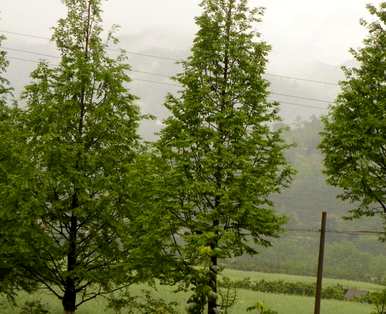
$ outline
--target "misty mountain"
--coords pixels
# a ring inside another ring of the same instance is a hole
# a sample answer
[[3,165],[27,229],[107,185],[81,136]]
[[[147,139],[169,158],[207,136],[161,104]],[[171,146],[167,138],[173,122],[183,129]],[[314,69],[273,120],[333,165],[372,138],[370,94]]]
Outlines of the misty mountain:
[[[189,48],[192,38],[190,34],[185,36],[180,32],[170,32],[152,29],[132,34],[119,34],[120,42],[118,46],[111,50],[112,55],[117,54],[117,49],[122,48],[127,51],[128,61],[132,67],[131,76],[133,80],[129,87],[140,98],[139,103],[143,112],[156,116],[158,120],[144,122],[141,128],[142,135],[148,139],[154,138],[153,133],[159,130],[162,120],[166,118],[168,114],[162,104],[167,93],[176,93],[179,88],[170,78],[180,71],[182,67],[176,62],[189,56]],[[284,122],[290,124],[300,119],[309,119],[312,115],[319,116],[325,113],[329,102],[333,102],[338,91],[338,85],[318,83],[313,81],[339,82],[343,77],[339,66],[318,62],[306,62],[300,65],[291,64],[278,66],[278,62],[274,58],[269,61],[266,78],[271,82],[272,99],[281,102],[281,115]],[[41,39],[17,36],[10,34],[5,44],[10,61],[8,77],[18,96],[23,88],[29,81],[29,74],[35,67],[38,60],[44,59],[53,64],[57,63],[59,59],[55,58],[58,54],[53,43],[45,39]],[[312,81],[293,79],[289,77],[304,78]]]

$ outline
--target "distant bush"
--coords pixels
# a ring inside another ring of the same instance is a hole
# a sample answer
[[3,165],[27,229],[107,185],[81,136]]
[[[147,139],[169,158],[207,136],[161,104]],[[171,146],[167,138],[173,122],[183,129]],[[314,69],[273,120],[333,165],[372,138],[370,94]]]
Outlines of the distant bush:
[[374,292],[370,292],[366,295],[356,299],[356,301],[363,303],[369,303],[374,305],[374,310],[369,314],[386,314],[386,289],[382,289],[384,290]]
[[268,308],[262,303],[258,301],[255,305],[251,306],[246,309],[247,312],[253,311],[257,311],[257,314],[277,314],[279,313]]
[[[284,236],[274,241],[273,246],[262,251],[258,257],[245,255],[235,258],[231,258],[222,260],[222,264],[226,267],[246,271],[254,271],[272,273],[278,273],[307,276],[314,276],[316,269],[318,253],[316,249],[318,246],[318,233],[313,233],[309,236],[302,233],[289,237]],[[368,282],[382,284],[386,279],[386,270],[384,266],[386,263],[386,258],[381,247],[382,243],[378,243],[375,239],[366,239],[351,238],[347,237],[338,241],[330,241],[326,243],[328,250],[326,251],[324,273],[326,277],[331,278],[343,279]],[[333,228],[340,229],[339,225]],[[352,229],[361,227],[350,227]],[[342,239],[344,235],[339,234]]]
[[125,290],[116,295],[107,297],[108,303],[107,308],[113,311],[117,314],[151,313],[158,314],[178,314],[175,308],[177,304],[173,302],[168,303],[161,299],[153,296],[151,291],[147,290],[141,290],[141,296],[132,296],[129,290]]
[[[282,280],[268,281],[263,279],[256,281],[251,281],[249,277],[242,280],[233,281],[233,286],[238,289],[243,289],[262,292],[268,293],[283,294],[293,295],[308,296],[315,296],[315,283],[297,282],[287,282]],[[329,286],[322,289],[322,298],[326,299],[345,300],[345,295],[348,289],[338,284],[333,286]],[[368,297],[364,297],[359,300],[354,300],[357,301],[371,303],[371,299]],[[220,280],[220,286],[222,283]]]
[[36,300],[34,301],[28,301],[24,303],[19,312],[19,314],[47,314],[50,312],[46,309],[45,305],[42,304],[40,300]]
[[368,302],[369,303],[374,304],[375,309],[369,314],[386,314],[386,289],[381,290],[383,291],[373,292],[372,292],[367,295],[367,299],[364,300]]

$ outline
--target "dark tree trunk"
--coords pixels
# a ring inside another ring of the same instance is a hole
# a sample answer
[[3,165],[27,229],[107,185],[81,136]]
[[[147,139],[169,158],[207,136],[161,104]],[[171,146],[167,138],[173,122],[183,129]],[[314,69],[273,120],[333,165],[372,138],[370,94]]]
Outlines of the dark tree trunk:
[[208,297],[208,314],[216,314],[218,313],[217,308],[217,256],[212,256],[211,259],[211,264],[209,272],[209,281],[210,293]]
[[[215,219],[213,222],[213,227],[215,231],[216,237],[210,242],[210,246],[212,254],[210,259],[209,278],[209,282],[208,284],[210,288],[210,292],[208,296],[208,314],[218,314],[217,301],[217,285],[218,263],[218,258],[215,252],[218,245],[218,231],[217,229],[219,225],[219,220]],[[215,197],[215,204],[217,208],[220,202],[219,197]]]
[[[67,256],[67,266],[68,276],[65,281],[65,289],[63,298],[62,302],[64,310],[64,314],[71,314],[75,313],[76,307],[76,279],[74,276],[73,272],[75,269],[77,261],[76,258],[77,227],[78,221],[76,215],[72,215],[70,220],[69,241],[69,248]],[[77,198],[78,197],[74,196],[73,201],[73,207],[75,208],[77,204]]]
[[68,279],[70,280],[66,280],[66,284],[65,291],[62,302],[64,311],[64,314],[71,314],[75,313],[76,307],[76,294],[74,280]]

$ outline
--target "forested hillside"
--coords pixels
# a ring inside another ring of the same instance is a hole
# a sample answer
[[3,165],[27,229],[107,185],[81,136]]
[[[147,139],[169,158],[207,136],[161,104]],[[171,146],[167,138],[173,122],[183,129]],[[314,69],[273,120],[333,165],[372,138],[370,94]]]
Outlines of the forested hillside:
[[385,243],[378,241],[379,235],[351,232],[355,231],[370,231],[381,230],[382,226],[374,219],[349,220],[345,219],[351,204],[337,199],[338,190],[328,185],[322,172],[322,156],[318,148],[320,140],[319,133],[322,127],[320,119],[315,116],[308,120],[299,120],[288,129],[286,136],[289,142],[294,143],[294,147],[287,154],[288,160],[294,165],[298,172],[290,188],[274,198],[278,210],[286,214],[289,219],[285,232],[282,237],[274,242],[273,247],[263,251],[255,257],[244,256],[240,258],[226,261],[227,265],[238,269],[313,275],[316,273],[319,239],[320,217],[323,210],[328,212],[326,257],[325,262],[325,268],[326,276],[330,277],[382,282],[386,277],[386,271],[384,267],[386,260]]

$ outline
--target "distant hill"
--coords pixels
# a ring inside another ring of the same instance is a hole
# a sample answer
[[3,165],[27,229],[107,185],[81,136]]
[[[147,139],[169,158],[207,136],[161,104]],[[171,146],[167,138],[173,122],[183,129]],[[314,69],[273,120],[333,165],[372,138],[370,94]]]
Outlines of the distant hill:
[[[139,96],[141,107],[144,112],[153,114],[161,120],[168,115],[162,105],[164,98],[168,92],[176,93],[178,86],[168,85],[175,84],[166,77],[176,75],[181,70],[181,66],[174,61],[166,58],[176,59],[185,58],[189,55],[189,49],[192,39],[192,34],[186,34],[178,32],[151,29],[146,31],[130,34],[118,34],[121,41],[118,47],[128,50],[128,61],[132,66],[132,75],[133,81],[130,86],[133,92]],[[342,78],[342,72],[338,66],[317,62],[298,64],[293,64],[275,60],[272,53],[267,73],[331,82],[336,82]],[[335,99],[338,90],[338,86],[326,85],[268,75],[266,77],[271,83],[271,90],[276,93],[330,101]],[[272,99],[282,102],[281,115],[286,123],[293,123],[298,119],[308,119],[313,115],[318,116],[326,111],[322,109],[302,107],[309,106],[325,108],[329,105],[319,101],[313,101],[289,96],[272,95]],[[54,58],[13,51],[9,51],[11,65],[8,72],[8,76],[18,95],[29,80],[29,74],[37,65],[33,62],[11,59],[16,57],[29,60],[38,60],[44,58],[54,63],[58,61]],[[4,46],[49,55],[57,55],[54,45],[47,40],[21,37],[10,35]],[[143,135],[148,139],[154,138],[154,132],[159,129],[159,123],[144,123],[142,129]],[[151,58],[143,55],[152,55],[159,56],[162,58]],[[133,71],[152,72],[157,74],[141,73]],[[301,104],[301,106],[292,105],[287,103]],[[130,54],[134,52],[139,54]]]

